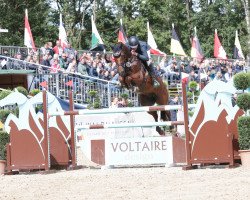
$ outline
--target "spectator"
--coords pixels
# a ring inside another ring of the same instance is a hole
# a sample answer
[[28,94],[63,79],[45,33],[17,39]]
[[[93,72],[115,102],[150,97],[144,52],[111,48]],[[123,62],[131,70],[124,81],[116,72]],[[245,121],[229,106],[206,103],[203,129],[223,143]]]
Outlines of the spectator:
[[231,81],[233,79],[233,75],[232,68],[229,67],[227,72],[225,73],[224,77],[226,82]]
[[173,86],[174,84],[175,86],[174,81],[178,79],[179,73],[177,70],[176,72],[177,68],[177,63],[175,62],[171,62],[173,63],[166,68],[166,72],[165,76],[169,83],[169,85]]
[[52,42],[47,42],[46,54],[50,55],[49,56],[49,59],[52,59],[54,55],[54,52],[52,48]]
[[46,52],[48,48],[48,43],[45,43],[43,47],[40,48],[42,55],[48,54]]
[[60,68],[66,70],[67,69],[69,64],[68,60],[67,55],[66,53],[62,53],[62,55],[63,56],[59,57],[59,60]]
[[56,41],[56,46],[54,46],[53,50],[54,54],[58,54],[59,56],[60,57],[61,57],[63,52],[63,48],[62,48],[59,40]]
[[64,51],[67,55],[68,53],[69,58],[70,56],[71,55],[75,56],[73,57],[76,58],[76,52],[74,48],[72,48],[71,43],[68,42],[67,47],[65,47]]
[[15,59],[12,65],[9,65],[9,63],[6,64],[7,66],[11,66],[11,68],[16,69],[23,69],[24,68],[24,64],[21,59],[22,59],[22,56],[20,52],[17,52],[16,56],[15,54],[16,61]]
[[108,70],[103,70],[103,75],[102,79],[105,80],[109,81],[110,79],[110,75]]
[[34,55],[33,55],[32,59],[33,57],[33,61],[35,64],[39,64],[39,58],[36,54]]
[[222,71],[218,71],[215,76],[214,79],[214,80],[218,80],[226,82],[225,81],[225,79],[221,72]]
[[77,72],[77,64],[76,59],[73,59],[71,63],[70,62],[66,71],[67,72],[73,73]]
[[81,57],[80,62],[78,64],[78,72],[82,75],[88,75],[89,66],[86,61],[86,57]]
[[[170,99],[169,105],[178,105],[179,103],[179,99],[178,95],[175,95],[174,98]],[[177,121],[177,110],[170,110],[170,113],[171,121]],[[178,128],[175,126],[170,126],[170,130]]]
[[232,95],[232,106],[234,107],[236,105],[237,99],[237,95],[238,97],[237,93],[236,93]]
[[191,71],[189,75],[189,82],[192,81],[194,81],[199,82],[198,77],[198,75],[194,72],[196,71],[192,70]]
[[60,69],[59,60],[57,59],[52,59],[52,63],[50,69],[52,74],[53,73],[58,73],[58,72]]
[[50,64],[48,57],[49,57],[48,54],[44,54],[46,55],[43,55],[43,59],[42,60],[41,65],[48,66],[49,68]]
[[156,75],[160,77],[161,77],[165,76],[163,75],[167,73],[166,72],[165,70],[161,68],[160,64],[159,63],[156,67]]
[[59,55],[58,54],[54,54],[53,57],[54,58],[50,60],[50,65],[52,65],[54,61],[52,60],[58,60],[59,63]]
[[118,101],[119,101],[118,97],[113,97],[111,104],[112,105],[108,108],[118,108]]
[[97,63],[94,61],[93,60],[91,67],[90,68],[89,75],[93,77],[98,77],[97,67]]

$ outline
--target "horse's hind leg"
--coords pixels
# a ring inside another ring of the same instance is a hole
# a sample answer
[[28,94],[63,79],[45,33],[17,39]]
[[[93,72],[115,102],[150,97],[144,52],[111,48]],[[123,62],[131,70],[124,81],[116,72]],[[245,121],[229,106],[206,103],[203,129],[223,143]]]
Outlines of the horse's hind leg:
[[[158,116],[157,111],[156,111],[147,112],[153,116],[156,122],[158,121]],[[165,135],[165,132],[158,126],[156,126],[156,131],[161,135]]]
[[161,111],[160,115],[161,113],[161,119],[164,121],[171,121],[171,117],[170,112],[169,110],[165,111]]

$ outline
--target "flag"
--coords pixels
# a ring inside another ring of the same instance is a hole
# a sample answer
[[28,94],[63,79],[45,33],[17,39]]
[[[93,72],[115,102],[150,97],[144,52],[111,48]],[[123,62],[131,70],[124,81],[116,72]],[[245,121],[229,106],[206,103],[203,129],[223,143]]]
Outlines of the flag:
[[174,24],[172,24],[172,34],[171,43],[170,52],[175,54],[180,55],[187,56],[183,49],[183,48],[178,37],[176,32],[174,28]]
[[222,45],[221,44],[217,33],[217,29],[215,29],[214,45],[214,57],[217,58],[223,59],[227,59],[226,53]]
[[150,52],[151,54],[160,55],[165,55],[165,53],[159,50],[156,43],[152,33],[149,26],[149,22],[147,22],[148,36],[148,41],[147,39],[148,44],[151,48],[150,47]]
[[68,44],[66,31],[63,25],[62,19],[62,15],[60,12],[60,17],[59,32],[59,40],[62,48],[64,49],[67,45]]
[[126,44],[128,41],[127,37],[123,28],[122,21],[122,19],[120,19],[120,27],[118,33],[118,42],[123,42],[121,43]]
[[189,74],[182,72],[181,73],[181,77],[182,83],[183,83],[187,84],[189,76]]
[[91,16],[92,28],[92,37],[91,46],[91,50],[95,49],[96,48],[101,48],[99,47],[104,46],[104,44],[97,30],[93,17],[93,15]]
[[44,81],[40,83],[40,87],[41,86],[45,88],[48,88],[47,82],[45,81]]
[[199,40],[197,36],[196,26],[194,29],[194,35],[192,39],[191,57],[196,58],[201,61],[204,59],[204,55],[200,45]]
[[73,87],[73,80],[71,80],[67,82],[64,84],[71,87]]
[[36,50],[34,42],[31,31],[28,19],[28,12],[26,8],[25,13],[25,24],[24,39],[24,45],[28,47],[28,48],[32,48],[35,52]]
[[235,42],[234,47],[234,51],[233,58],[236,59],[245,59],[244,55],[243,55],[239,39],[238,35],[238,31],[236,30]]

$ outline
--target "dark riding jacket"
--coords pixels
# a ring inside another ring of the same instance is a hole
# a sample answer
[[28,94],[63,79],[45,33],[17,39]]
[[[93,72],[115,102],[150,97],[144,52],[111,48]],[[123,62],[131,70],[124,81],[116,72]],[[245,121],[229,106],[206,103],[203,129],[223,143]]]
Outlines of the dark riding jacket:
[[[149,57],[147,51],[150,50],[150,46],[145,42],[143,41],[139,41],[138,47],[137,48],[135,52],[138,53],[138,58],[142,61],[144,62],[149,61]],[[128,46],[131,51],[131,48],[129,44],[127,43],[126,45]]]

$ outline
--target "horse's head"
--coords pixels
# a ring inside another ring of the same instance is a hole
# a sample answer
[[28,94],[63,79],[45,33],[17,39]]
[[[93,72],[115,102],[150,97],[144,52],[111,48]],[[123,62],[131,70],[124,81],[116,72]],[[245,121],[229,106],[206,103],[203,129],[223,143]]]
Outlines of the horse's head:
[[117,65],[118,69],[119,72],[119,68],[122,68],[123,69],[122,72],[125,68],[127,63],[129,63],[129,60],[131,57],[132,56],[130,51],[128,47],[122,43],[120,42],[118,43],[113,46],[112,47],[113,52],[113,56]]

